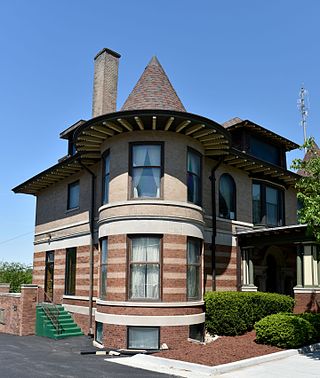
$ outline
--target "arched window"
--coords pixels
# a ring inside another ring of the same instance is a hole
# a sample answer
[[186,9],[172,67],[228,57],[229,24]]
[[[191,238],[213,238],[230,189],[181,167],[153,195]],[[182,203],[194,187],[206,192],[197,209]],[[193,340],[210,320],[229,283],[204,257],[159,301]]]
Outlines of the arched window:
[[234,220],[236,219],[236,186],[234,180],[231,175],[225,173],[220,177],[219,188],[219,217]]

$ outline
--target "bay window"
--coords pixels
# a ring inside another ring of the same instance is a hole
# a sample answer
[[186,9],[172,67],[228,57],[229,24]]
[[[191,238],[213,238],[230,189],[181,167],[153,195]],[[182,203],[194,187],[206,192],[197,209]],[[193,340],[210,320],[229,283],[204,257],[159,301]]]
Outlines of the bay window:
[[160,299],[160,246],[161,238],[159,237],[151,236],[135,237],[131,237],[131,242],[129,268],[129,295],[130,299],[151,300],[156,300]]
[[160,198],[161,192],[160,187],[163,167],[162,144],[132,144],[130,151],[130,173],[132,178],[131,193],[131,198]]

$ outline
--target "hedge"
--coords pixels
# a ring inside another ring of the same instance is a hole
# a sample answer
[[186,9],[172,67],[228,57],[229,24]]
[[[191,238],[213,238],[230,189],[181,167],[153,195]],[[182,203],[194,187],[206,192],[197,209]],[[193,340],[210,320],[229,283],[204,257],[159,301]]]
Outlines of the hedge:
[[209,292],[205,294],[206,318],[206,329],[210,334],[227,335],[240,335],[253,329],[255,323],[266,316],[272,314],[282,312],[293,312],[294,301],[291,297],[283,295],[271,293],[253,292]]
[[291,314],[273,314],[262,319],[255,324],[256,336],[256,342],[275,346],[283,348],[296,348],[312,342],[315,333],[315,329],[311,323],[300,316],[295,316]]

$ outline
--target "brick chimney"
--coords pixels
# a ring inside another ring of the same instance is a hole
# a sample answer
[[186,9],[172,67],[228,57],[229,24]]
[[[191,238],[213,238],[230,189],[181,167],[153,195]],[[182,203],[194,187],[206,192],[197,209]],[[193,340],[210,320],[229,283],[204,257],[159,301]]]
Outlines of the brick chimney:
[[93,95],[92,116],[96,117],[104,114],[111,113],[116,111],[117,92],[118,72],[119,57],[121,55],[109,49],[105,48],[98,53],[94,59],[95,64],[94,67],[94,76]]

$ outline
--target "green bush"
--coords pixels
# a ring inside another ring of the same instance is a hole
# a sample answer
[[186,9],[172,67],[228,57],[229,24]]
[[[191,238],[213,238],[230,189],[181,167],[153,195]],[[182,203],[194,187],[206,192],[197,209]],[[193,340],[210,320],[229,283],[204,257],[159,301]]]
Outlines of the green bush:
[[292,312],[294,304],[294,300],[290,297],[278,294],[271,293],[251,292],[209,292],[205,294],[206,318],[206,327],[209,333],[221,335],[239,335],[244,333],[253,329],[255,323],[259,320],[268,315],[280,312]]
[[314,327],[306,320],[301,317],[290,314],[273,314],[262,319],[255,324],[256,336],[256,341],[259,343],[271,345],[283,348],[296,348],[308,344],[312,339],[315,332]]
[[320,314],[314,313],[303,313],[295,315],[307,321],[313,326],[314,330],[314,331],[311,342],[316,342],[320,341]]

